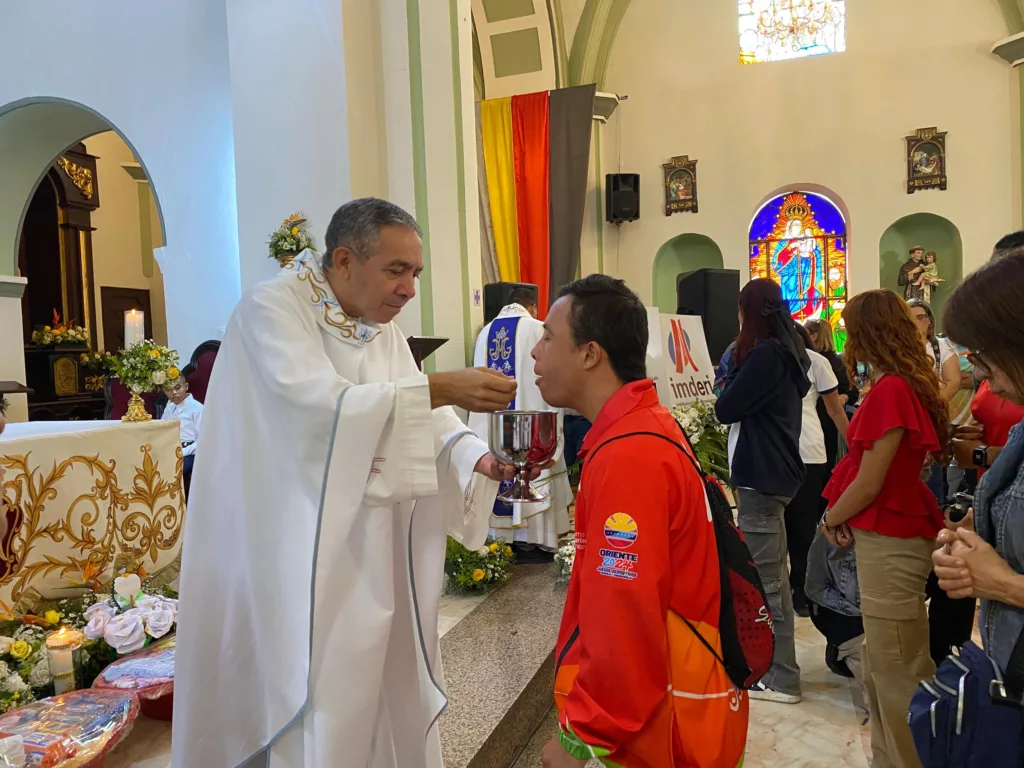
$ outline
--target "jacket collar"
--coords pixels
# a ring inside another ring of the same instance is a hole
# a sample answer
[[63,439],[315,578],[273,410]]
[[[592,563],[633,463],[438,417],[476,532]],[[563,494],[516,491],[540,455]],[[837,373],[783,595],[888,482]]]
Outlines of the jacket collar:
[[624,385],[606,402],[587,434],[580,451],[581,459],[601,442],[606,432],[617,422],[634,411],[658,405],[659,399],[652,379],[646,379]]
[[321,266],[320,255],[315,251],[308,249],[298,255],[292,263],[284,268],[284,272],[292,274],[295,279],[309,287],[308,300],[315,309],[316,320],[321,327],[331,335],[346,343],[361,347],[375,339],[383,330],[382,326],[374,322],[348,316],[342,309],[329,284]]
[[518,316],[522,317],[523,316],[532,317],[528,311],[522,306],[516,303],[514,303],[504,306],[497,316],[499,318]]

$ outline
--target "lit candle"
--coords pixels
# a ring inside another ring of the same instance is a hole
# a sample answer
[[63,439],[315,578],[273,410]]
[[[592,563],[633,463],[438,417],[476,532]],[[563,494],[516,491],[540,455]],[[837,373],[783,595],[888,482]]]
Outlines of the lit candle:
[[76,686],[74,652],[81,647],[83,636],[81,632],[63,626],[59,631],[49,636],[46,641],[50,669],[56,695],[75,690]]
[[127,350],[136,344],[144,341],[144,312],[134,309],[124,312],[125,324],[124,338],[125,337],[124,349]]

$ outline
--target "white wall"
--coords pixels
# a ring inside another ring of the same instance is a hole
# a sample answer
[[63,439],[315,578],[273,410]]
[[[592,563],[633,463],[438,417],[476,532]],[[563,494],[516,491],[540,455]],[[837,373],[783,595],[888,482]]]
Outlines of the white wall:
[[[0,114],[25,99],[59,99],[82,104],[105,118],[128,139],[144,165],[162,207],[167,244],[160,257],[167,295],[189,297],[188,311],[173,313],[168,320],[170,344],[188,350],[204,339],[218,337],[239,295],[235,181],[225,12],[222,0],[184,0],[170,4],[139,3],[134,0],[97,0],[87,3],[64,0],[35,0],[30,3],[4,3],[1,26],[8,31],[0,50]],[[0,272],[11,271],[11,240],[0,243]],[[252,162],[265,165],[281,148],[266,147]],[[62,148],[57,146],[49,160],[38,164],[40,174]]]
[[[131,150],[115,132],[104,132],[85,141],[88,153],[98,157],[97,172],[100,194],[100,207],[91,214],[93,252],[94,304],[96,308],[97,344],[103,349],[104,331],[101,292],[102,286],[149,290],[151,309],[152,338],[159,343],[167,344],[167,316],[162,275],[158,264],[154,263],[153,276],[147,276],[143,270],[141,221],[139,205],[139,184],[123,169],[122,164],[132,164],[138,162]],[[157,226],[152,228],[151,243],[158,246],[158,221],[154,215],[150,220]],[[179,353],[184,360],[191,354],[191,349],[180,349]],[[189,311],[185,306],[178,306],[176,311]]]
[[[989,52],[992,43],[1008,34],[997,2],[950,0],[852,0],[847,3],[847,53],[748,66],[739,65],[736,1],[728,0],[680,3],[676,0],[633,2],[619,29],[604,90],[629,95],[613,117],[622,133],[617,140],[605,135],[602,147],[616,154],[604,165],[642,174],[641,221],[622,225],[620,247],[604,240],[605,268],[627,279],[646,301],[651,298],[652,263],[659,246],[677,234],[691,231],[712,237],[723,250],[725,265],[747,276],[746,239],[750,219],[764,196],[787,184],[816,183],[837,192],[850,211],[850,286],[853,293],[878,286],[878,240],[890,223],[909,213],[927,211],[953,220],[963,236],[965,273],[984,261],[998,237],[1020,226],[1019,121],[1016,72]],[[947,131],[949,190],[905,194],[905,136],[929,125]],[[698,159],[699,214],[664,215],[661,165],[680,154]]]

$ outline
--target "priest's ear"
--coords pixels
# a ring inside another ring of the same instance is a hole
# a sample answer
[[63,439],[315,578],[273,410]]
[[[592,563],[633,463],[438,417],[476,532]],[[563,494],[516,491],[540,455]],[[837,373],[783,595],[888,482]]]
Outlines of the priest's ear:
[[326,266],[331,269],[338,270],[346,274],[358,257],[355,252],[344,246],[340,246],[331,253],[331,258]]

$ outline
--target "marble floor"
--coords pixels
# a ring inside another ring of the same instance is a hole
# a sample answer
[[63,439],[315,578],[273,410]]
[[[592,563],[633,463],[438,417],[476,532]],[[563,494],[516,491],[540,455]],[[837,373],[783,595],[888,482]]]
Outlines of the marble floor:
[[[799,705],[785,705],[753,701],[745,768],[867,768],[870,764],[867,726],[862,724],[862,715],[857,711],[850,682],[831,674],[824,665],[824,642],[807,619],[797,619],[797,653],[802,672],[804,699]],[[106,768],[165,768],[169,765],[170,745],[170,724],[140,717],[128,738],[107,757]],[[451,597],[442,599],[440,611],[441,634],[447,633],[486,599],[482,597]],[[557,726],[552,716],[538,732],[528,748],[516,763],[516,768],[540,768],[540,750]]]

